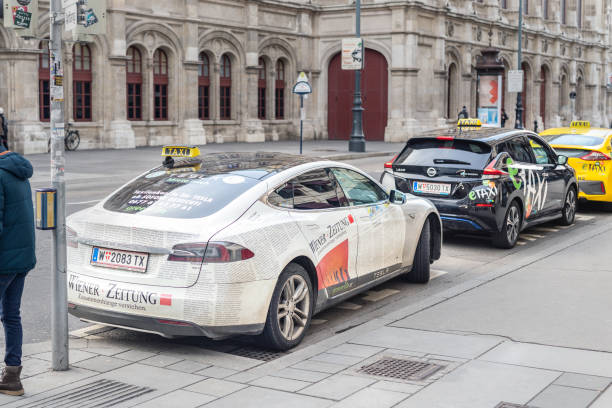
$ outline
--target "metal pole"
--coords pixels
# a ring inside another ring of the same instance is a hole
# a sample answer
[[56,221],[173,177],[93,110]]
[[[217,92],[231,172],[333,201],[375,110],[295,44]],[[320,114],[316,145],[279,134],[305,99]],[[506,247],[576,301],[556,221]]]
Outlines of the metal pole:
[[[518,35],[518,70],[522,70],[522,36],[523,14],[523,4],[524,0],[519,0],[519,12]],[[517,93],[516,114],[515,129],[523,129],[523,115],[522,96],[522,92]],[[523,93],[527,90],[523,89]]]
[[304,114],[303,116],[304,102],[304,96],[300,94],[300,155],[302,155],[303,147],[303,122]]
[[[355,89],[354,98],[352,130],[349,143],[349,151],[354,152],[365,152],[366,145],[363,130],[363,113],[361,89],[361,70],[357,70],[355,73]],[[361,35],[360,30],[361,10],[360,12],[361,0],[356,0],[356,36],[358,39]],[[362,48],[362,61],[365,57],[365,50]]]
[[[57,219],[56,228],[53,232],[54,256],[52,278],[52,369],[56,371],[68,370],[69,364],[67,299],[66,258],[65,205],[65,189],[64,170],[65,166],[64,147],[64,113],[63,90],[56,94],[52,89],[51,114],[51,171],[53,187],[57,190]],[[63,86],[62,35],[62,28],[63,18],[61,0],[51,0],[50,27],[50,64],[51,86],[57,89]]]

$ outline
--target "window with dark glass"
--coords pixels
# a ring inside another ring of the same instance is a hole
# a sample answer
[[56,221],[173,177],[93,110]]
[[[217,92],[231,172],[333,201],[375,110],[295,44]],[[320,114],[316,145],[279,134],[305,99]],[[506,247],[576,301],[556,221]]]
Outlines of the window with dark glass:
[[220,72],[220,119],[227,120],[231,119],[231,90],[232,84],[231,65],[231,61],[229,55],[223,55],[221,59]]
[[78,43],[73,46],[73,53],[74,57],[73,64],[73,114],[75,121],[92,121],[92,60],[91,51],[88,45]]
[[332,170],[333,174],[339,183],[347,198],[351,205],[363,205],[379,203],[388,199],[388,196],[383,189],[367,177],[352,170],[341,168],[333,168]]
[[532,152],[537,164],[554,164],[555,162],[554,156],[542,142],[532,137],[529,137],[529,142]]
[[582,0],[577,0],[577,20],[576,25],[578,28],[582,28],[582,17],[583,9]]
[[38,47],[43,51],[39,56],[38,70],[39,86],[39,117],[40,121],[48,122],[50,119],[50,83],[49,60],[49,40],[43,40]]
[[561,14],[561,22],[562,24],[566,24],[566,0],[560,0]]
[[273,205],[284,208],[291,208],[299,210],[310,210],[336,208],[348,206],[348,201],[339,185],[331,173],[329,169],[317,169],[299,176],[274,190],[268,197],[268,202]]
[[533,159],[525,141],[521,136],[520,138],[516,138],[504,143],[497,148],[498,152],[507,152],[512,158],[516,162],[528,163],[532,163]]
[[283,61],[278,60],[276,68],[275,94],[275,119],[284,119],[284,109],[285,103],[284,99],[285,93],[285,67]]
[[263,58],[259,58],[259,64],[258,87],[258,119],[266,119],[266,83],[267,79],[266,66],[265,60]]
[[153,64],[154,76],[154,120],[168,120],[168,61],[166,53],[163,50],[159,49],[154,52]]
[[206,120],[210,119],[210,64],[208,56],[203,51],[199,57],[200,63],[198,75],[198,106],[199,118],[202,120]]
[[142,74],[142,57],[140,51],[135,47],[130,47],[127,51],[126,71],[127,71],[126,79],[127,111],[127,120],[142,120],[142,85],[143,81]]

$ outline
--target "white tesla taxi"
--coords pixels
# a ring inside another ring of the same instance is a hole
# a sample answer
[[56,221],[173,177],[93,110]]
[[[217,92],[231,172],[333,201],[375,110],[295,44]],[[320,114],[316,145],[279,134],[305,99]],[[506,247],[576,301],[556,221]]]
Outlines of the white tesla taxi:
[[203,336],[221,338],[237,334],[260,335],[270,348],[283,350],[295,346],[302,340],[314,314],[355,294],[400,274],[413,282],[427,283],[431,263],[441,256],[441,222],[435,207],[427,200],[393,191],[387,194],[379,183],[353,166],[336,162],[278,153],[228,153],[199,155],[197,148],[164,147],[165,164],[132,180],[95,206],[70,216],[67,222],[68,254],[68,307],[71,314],[87,321],[172,336]]

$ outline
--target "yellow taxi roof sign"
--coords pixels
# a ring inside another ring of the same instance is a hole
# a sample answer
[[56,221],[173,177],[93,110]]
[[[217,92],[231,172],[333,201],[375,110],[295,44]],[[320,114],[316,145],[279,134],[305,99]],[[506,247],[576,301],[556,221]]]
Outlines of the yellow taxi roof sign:
[[462,128],[481,128],[482,125],[480,120],[478,119],[473,119],[467,118],[469,119],[459,119],[457,126],[461,129]]
[[570,125],[571,128],[580,129],[590,128],[591,126],[590,122],[588,121],[578,120],[574,120],[576,121],[572,121]]
[[196,157],[200,155],[200,151],[198,147],[176,146],[164,146],[162,150],[162,157]]

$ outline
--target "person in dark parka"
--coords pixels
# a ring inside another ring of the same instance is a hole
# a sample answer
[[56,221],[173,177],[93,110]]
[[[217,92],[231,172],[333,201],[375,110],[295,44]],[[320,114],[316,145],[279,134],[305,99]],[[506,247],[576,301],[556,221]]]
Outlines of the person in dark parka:
[[0,381],[0,393],[11,395],[23,395],[24,391],[20,380],[22,348],[22,329],[20,313],[21,300],[26,275],[36,265],[35,246],[34,215],[30,183],[28,179],[33,175],[33,169],[30,162],[17,153],[11,152],[0,146],[0,315],[4,328],[6,349],[5,358],[5,364]]

